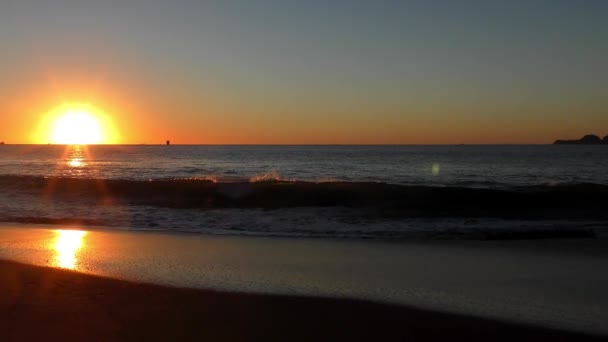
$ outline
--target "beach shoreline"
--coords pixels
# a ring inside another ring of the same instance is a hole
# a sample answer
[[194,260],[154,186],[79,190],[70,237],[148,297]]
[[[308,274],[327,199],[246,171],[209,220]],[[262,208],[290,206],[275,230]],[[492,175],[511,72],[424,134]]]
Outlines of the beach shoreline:
[[0,229],[0,260],[9,260],[31,265],[73,269],[94,276],[101,276],[130,282],[196,290],[283,297],[328,298],[372,302],[468,317],[483,317],[516,325],[534,326],[608,336],[603,317],[608,314],[608,301],[604,294],[608,279],[603,272],[608,264],[607,240],[603,238],[589,239],[476,241],[442,241],[424,240],[394,241],[247,237],[103,230],[62,230],[63,226],[3,225]]
[[352,341],[396,339],[436,340],[453,339],[509,341],[513,340],[592,341],[607,340],[603,337],[510,323],[481,318],[437,312],[409,307],[345,299],[276,295],[251,294],[197,289],[175,288],[106,278],[53,268],[29,265],[0,260],[0,329],[3,341],[40,340],[60,340],[64,341],[89,340],[193,340],[210,339],[216,341],[273,340],[347,340]]

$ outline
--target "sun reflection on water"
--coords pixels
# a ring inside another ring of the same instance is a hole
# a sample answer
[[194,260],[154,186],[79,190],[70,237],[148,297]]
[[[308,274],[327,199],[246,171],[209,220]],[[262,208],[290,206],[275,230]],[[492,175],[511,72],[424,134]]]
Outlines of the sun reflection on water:
[[76,168],[84,166],[84,160],[81,158],[72,158],[74,159],[70,159],[67,163],[70,167],[72,167]]
[[72,230],[56,230],[55,232],[57,236],[54,246],[56,256],[53,264],[59,268],[76,269],[78,266],[78,251],[82,248],[83,242],[83,238],[86,234],[86,231]]
[[68,166],[74,168],[78,168],[86,166],[85,157],[85,152],[81,146],[77,145],[74,145],[67,147],[66,155],[67,154],[66,162]]

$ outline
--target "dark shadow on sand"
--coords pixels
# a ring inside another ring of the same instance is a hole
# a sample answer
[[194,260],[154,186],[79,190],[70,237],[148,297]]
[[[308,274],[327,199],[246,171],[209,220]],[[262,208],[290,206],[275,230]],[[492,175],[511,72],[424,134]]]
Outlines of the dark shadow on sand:
[[219,292],[207,290],[181,289],[121,281],[60,270],[0,261],[0,341],[74,341],[91,340],[114,341],[177,341],[181,340],[220,341],[417,341],[599,341],[605,338],[575,333],[400,306],[352,300]]

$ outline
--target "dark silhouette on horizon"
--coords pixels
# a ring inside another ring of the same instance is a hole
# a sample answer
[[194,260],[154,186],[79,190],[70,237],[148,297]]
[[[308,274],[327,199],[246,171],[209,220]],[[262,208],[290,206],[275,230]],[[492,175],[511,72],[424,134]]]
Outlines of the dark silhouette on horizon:
[[171,144],[170,140],[166,140],[166,146],[169,146]]
[[556,144],[578,144],[593,145],[604,144],[608,145],[608,135],[606,135],[602,140],[599,136],[591,134],[590,134],[584,136],[580,139],[576,140],[557,140],[553,143]]

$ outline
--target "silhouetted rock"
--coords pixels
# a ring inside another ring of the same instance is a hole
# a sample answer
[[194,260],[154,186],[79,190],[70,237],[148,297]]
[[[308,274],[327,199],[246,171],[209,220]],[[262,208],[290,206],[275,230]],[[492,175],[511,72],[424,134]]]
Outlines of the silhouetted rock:
[[580,139],[581,143],[588,144],[593,144],[600,143],[601,141],[601,139],[596,135],[585,135],[584,137]]
[[586,135],[580,139],[576,140],[557,140],[553,143],[556,144],[583,144],[587,145],[600,144],[608,144],[608,136],[604,137],[603,141],[599,136],[591,134],[588,135]]

